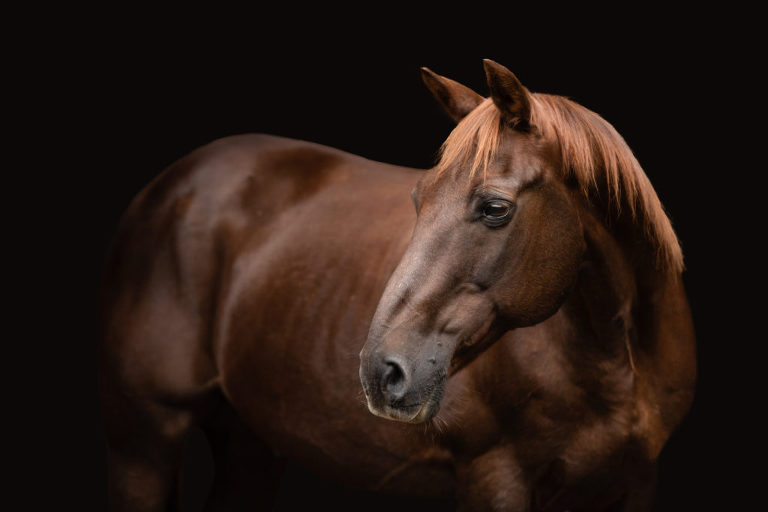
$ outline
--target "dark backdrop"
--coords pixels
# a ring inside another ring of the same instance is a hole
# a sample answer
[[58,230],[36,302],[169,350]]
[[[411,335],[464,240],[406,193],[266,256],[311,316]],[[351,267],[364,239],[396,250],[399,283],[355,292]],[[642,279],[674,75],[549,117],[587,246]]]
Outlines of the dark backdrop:
[[[147,32],[144,26],[99,31],[98,37],[83,39],[76,69],[62,56],[78,100],[70,112],[87,112],[87,127],[75,132],[83,158],[68,162],[77,175],[75,208],[83,210],[79,227],[88,237],[77,260],[85,269],[77,274],[82,297],[77,310],[86,342],[77,353],[91,407],[95,404],[95,295],[106,248],[118,218],[132,197],[154,176],[180,156],[214,139],[238,133],[263,132],[314,141],[384,162],[424,168],[432,165],[436,151],[453,126],[421,83],[419,68],[423,65],[487,94],[481,58],[491,58],[509,67],[531,91],[563,94],[604,116],[624,136],[645,169],[673,221],[686,255],[685,279],[698,335],[700,379],[694,407],[661,456],[657,510],[689,510],[746,500],[754,488],[741,464],[751,451],[751,424],[741,412],[752,402],[743,390],[756,385],[756,376],[742,365],[755,332],[743,325],[742,295],[752,287],[748,258],[733,255],[734,250],[748,251],[743,240],[748,228],[733,221],[746,205],[737,193],[739,171],[722,132],[733,130],[734,84],[742,71],[706,30],[685,29],[678,25],[646,25],[640,31],[572,30],[555,42],[545,31],[532,38],[464,34],[459,28],[411,31],[408,39],[394,24],[383,30],[340,31],[324,27],[272,27],[264,16],[249,26],[188,26],[176,21]],[[366,497],[313,479],[299,467],[291,467],[280,495],[283,508],[295,504],[298,496],[343,497],[342,503],[361,503]],[[105,505],[104,437],[98,420],[87,429],[86,445],[94,449],[95,480],[73,479],[94,492],[98,509]],[[199,499],[210,476],[210,460],[200,436],[191,440],[193,487],[185,491],[188,501]]]

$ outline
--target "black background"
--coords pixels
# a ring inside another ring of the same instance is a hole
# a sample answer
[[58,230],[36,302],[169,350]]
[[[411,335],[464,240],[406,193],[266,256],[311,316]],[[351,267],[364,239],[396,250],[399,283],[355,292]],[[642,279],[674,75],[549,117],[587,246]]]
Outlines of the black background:
[[[756,457],[756,429],[749,411],[762,402],[746,390],[759,388],[759,372],[753,369],[763,334],[755,326],[749,295],[759,289],[751,243],[760,217],[746,181],[755,169],[741,152],[759,142],[743,121],[750,111],[741,101],[752,93],[751,63],[735,59],[751,49],[749,41],[732,38],[725,44],[719,22],[686,16],[629,28],[622,23],[551,27],[532,19],[501,17],[499,28],[477,27],[477,16],[457,12],[454,26],[423,21],[412,26],[379,20],[375,14],[354,14],[359,23],[321,23],[305,12],[302,23],[281,22],[264,13],[242,20],[236,14],[193,23],[172,17],[146,25],[143,19],[114,14],[96,30],[73,31],[60,36],[76,43],[61,50],[56,37],[48,40],[54,58],[33,66],[41,78],[34,84],[58,83],[54,96],[41,100],[56,120],[32,133],[53,137],[57,164],[32,178],[48,182],[56,214],[75,214],[65,228],[47,216],[43,225],[65,257],[53,272],[66,278],[55,304],[66,318],[56,331],[74,332],[81,341],[54,346],[50,363],[62,389],[45,392],[44,421],[54,448],[28,458],[24,468],[38,483],[42,480],[61,499],[105,505],[104,438],[96,411],[95,313],[98,282],[108,244],[118,218],[132,197],[162,169],[191,150],[214,139],[238,133],[262,132],[314,141],[377,160],[414,167],[429,167],[452,126],[420,81],[421,65],[487,94],[481,59],[489,57],[510,68],[531,91],[563,94],[604,116],[625,138],[647,172],[671,218],[683,245],[687,267],[684,275],[698,336],[700,379],[692,411],[662,453],[656,510],[728,509],[750,502],[763,469],[748,470],[744,462]],[[361,496],[311,479],[299,468],[292,468],[281,490],[281,504],[288,509],[300,496],[360,503]],[[211,469],[200,436],[192,439],[196,488],[186,491],[188,501],[198,500]],[[75,472],[70,461],[84,462],[90,469]],[[526,23],[531,34],[522,35],[515,27]],[[74,402],[85,402],[85,413],[76,413]]]

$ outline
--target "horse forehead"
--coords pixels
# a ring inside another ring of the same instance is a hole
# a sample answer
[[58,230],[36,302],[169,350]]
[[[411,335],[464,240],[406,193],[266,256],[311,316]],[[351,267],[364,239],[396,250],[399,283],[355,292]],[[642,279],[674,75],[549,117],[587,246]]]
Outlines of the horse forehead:
[[473,190],[486,186],[496,185],[510,189],[517,189],[539,179],[549,169],[554,168],[553,163],[548,160],[546,153],[527,147],[529,148],[516,148],[508,152],[500,152],[495,161],[488,166],[485,173],[479,172],[463,182]]
[[472,178],[472,185],[476,186],[494,178],[503,178],[512,185],[522,185],[538,178],[548,169],[555,169],[558,161],[556,150],[548,142],[524,133],[513,132],[502,138],[494,159],[487,168],[485,173],[479,172]]
[[538,179],[546,172],[557,168],[559,160],[554,145],[545,140],[526,133],[511,132],[506,134],[501,139],[493,157],[486,166],[481,165],[471,173],[473,159],[482,159],[482,155],[477,153],[467,158],[459,164],[442,171],[437,168],[431,171],[436,174],[425,176],[421,186],[422,197],[432,197],[445,200],[452,196],[463,197],[468,190],[474,190],[491,181],[506,187],[516,188]]
[[486,172],[478,171],[471,177],[468,171],[462,169],[452,173],[438,176],[426,183],[423,189],[423,198],[428,202],[437,201],[444,205],[452,200],[463,201],[480,189],[490,187],[498,187],[512,191],[523,187],[528,183],[535,181],[541,177],[548,167],[547,163],[531,155],[520,156],[520,158],[512,159],[501,159],[488,167]]
[[542,141],[523,134],[515,134],[503,139],[498,152],[496,165],[491,166],[490,173],[498,175],[512,175],[523,180],[536,178],[536,174],[546,168],[556,165],[556,155],[549,146]]

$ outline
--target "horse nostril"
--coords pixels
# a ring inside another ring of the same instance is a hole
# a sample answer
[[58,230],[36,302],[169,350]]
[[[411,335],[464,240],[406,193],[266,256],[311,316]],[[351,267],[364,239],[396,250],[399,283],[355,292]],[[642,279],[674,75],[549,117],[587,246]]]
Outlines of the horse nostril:
[[403,368],[397,363],[391,360],[386,362],[386,368],[383,375],[382,382],[382,392],[391,402],[402,398],[405,393],[407,380]]

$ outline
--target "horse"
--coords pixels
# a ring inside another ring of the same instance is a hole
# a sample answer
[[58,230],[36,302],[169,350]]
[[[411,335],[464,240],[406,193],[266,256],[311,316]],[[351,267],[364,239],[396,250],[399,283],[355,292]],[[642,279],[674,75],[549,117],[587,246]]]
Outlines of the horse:
[[423,82],[456,123],[431,170],[413,169],[376,162],[318,144],[260,134],[229,136],[197,149],[163,171],[135,197],[121,219],[105,267],[100,305],[99,394],[108,447],[108,495],[110,510],[166,510],[176,505],[185,435],[198,425],[210,441],[216,473],[208,503],[211,510],[271,508],[284,460],[293,460],[344,485],[391,495],[453,497],[459,510],[559,511],[564,510],[648,510],[653,500],[658,454],[691,405],[696,377],[695,336],[682,278],[684,263],[679,241],[653,187],[623,138],[600,116],[565,97],[531,92],[505,66],[485,59],[489,98],[422,67]]

